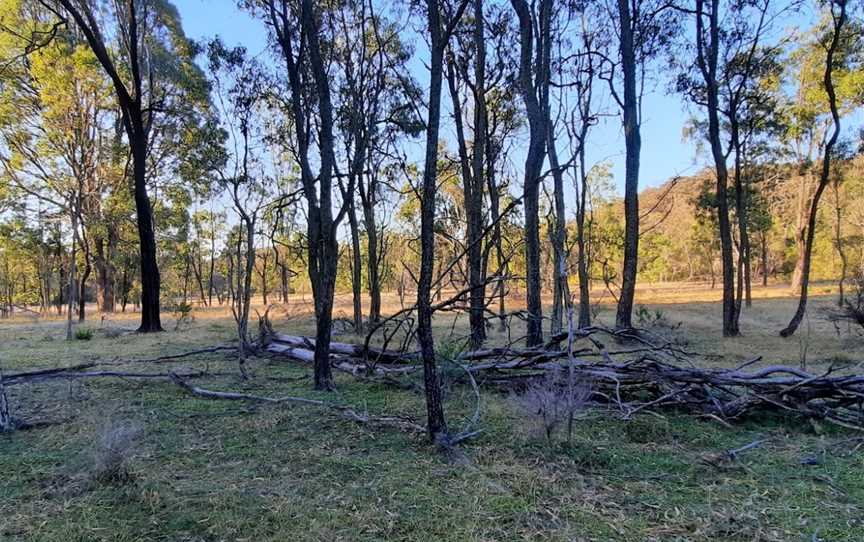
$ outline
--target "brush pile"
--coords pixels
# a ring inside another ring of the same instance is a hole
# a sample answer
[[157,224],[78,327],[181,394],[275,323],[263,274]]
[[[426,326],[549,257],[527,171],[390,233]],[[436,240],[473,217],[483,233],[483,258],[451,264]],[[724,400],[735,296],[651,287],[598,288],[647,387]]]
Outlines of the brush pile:
[[[642,410],[674,409],[709,417],[724,423],[759,413],[780,412],[823,421],[858,430],[864,430],[864,374],[840,374],[832,367],[820,374],[813,374],[795,367],[779,365],[759,365],[759,358],[734,368],[698,368],[693,361],[693,354],[674,344],[655,342],[643,333],[614,331],[599,326],[556,336],[542,348],[523,349],[508,347],[462,352],[454,361],[481,386],[514,389],[551,371],[565,371],[578,381],[590,383],[593,402],[607,404],[629,417]],[[387,383],[397,383],[423,373],[417,352],[385,350],[369,346],[342,343],[331,343],[331,358],[334,369]],[[315,343],[313,338],[281,334],[266,326],[262,331],[259,346],[275,357],[312,363]],[[621,348],[611,350],[600,338]]]

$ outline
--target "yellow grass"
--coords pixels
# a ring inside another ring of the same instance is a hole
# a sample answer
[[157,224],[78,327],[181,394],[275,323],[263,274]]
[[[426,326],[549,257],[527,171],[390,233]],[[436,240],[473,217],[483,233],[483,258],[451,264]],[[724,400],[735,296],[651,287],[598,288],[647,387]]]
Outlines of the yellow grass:
[[[825,317],[825,310],[836,305],[836,284],[818,283],[812,286],[807,317],[796,335],[788,339],[781,338],[778,333],[794,311],[797,299],[785,284],[774,284],[767,287],[756,286],[753,291],[753,307],[743,309],[741,320],[742,337],[724,338],[721,333],[720,289],[704,283],[641,284],[637,291],[637,307],[644,306],[653,316],[658,310],[666,323],[677,328],[673,336],[688,343],[688,348],[701,354],[700,362],[732,364],[762,356],[764,363],[800,364],[804,360],[811,369],[831,364],[846,365],[864,362],[864,340],[854,328],[843,327],[839,332]],[[288,304],[270,302],[270,314],[275,326],[282,331],[298,334],[314,334],[313,306],[310,294],[291,295]],[[10,336],[35,334],[48,340],[61,340],[64,334],[65,316],[52,315],[36,317],[29,313],[19,313],[14,319],[0,321],[0,340],[7,341]],[[193,313],[196,321],[194,329],[209,329],[214,341],[229,339],[233,323],[230,308],[225,305],[213,307],[196,306]],[[134,329],[140,316],[130,308],[126,313],[99,315],[93,307],[88,307],[88,321],[78,325],[96,329],[110,327]],[[434,322],[436,336],[441,340],[459,340],[467,334],[467,318],[464,314],[440,313]],[[614,324],[615,300],[606,291],[593,291],[595,322],[606,326]],[[522,322],[513,318],[509,331],[499,331],[497,322],[490,326],[489,341],[491,345],[505,344],[522,336]],[[333,313],[336,318],[350,319],[352,312],[351,293],[343,293],[336,296]],[[403,307],[396,292],[383,295],[383,314],[391,314]],[[524,294],[512,291],[506,298],[507,311],[524,308]],[[170,331],[175,327],[176,316],[163,309],[163,326]],[[152,338],[153,346],[175,341],[176,335],[168,334]],[[363,340],[363,335],[344,334],[335,339],[347,342]],[[265,308],[259,297],[254,304],[255,311],[263,313]],[[404,306],[410,306],[414,299],[414,292],[407,292]],[[552,310],[548,305],[543,312],[547,317]],[[368,308],[364,297],[364,312]],[[373,341],[380,344],[380,336]]]

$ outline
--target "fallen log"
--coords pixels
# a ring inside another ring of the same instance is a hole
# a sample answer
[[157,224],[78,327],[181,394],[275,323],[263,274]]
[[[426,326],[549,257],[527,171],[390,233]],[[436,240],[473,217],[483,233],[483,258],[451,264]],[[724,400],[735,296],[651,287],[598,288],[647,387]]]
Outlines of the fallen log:
[[[779,411],[825,421],[856,430],[864,430],[864,374],[837,375],[830,369],[821,374],[813,374],[795,367],[781,365],[753,366],[758,360],[752,360],[736,368],[700,368],[689,359],[684,360],[686,367],[669,361],[683,356],[683,350],[676,347],[650,346],[648,341],[641,341],[639,348],[615,351],[598,351],[575,350],[573,354],[557,349],[492,348],[462,353],[455,361],[481,385],[488,383],[497,386],[510,383],[517,387],[551,371],[572,371],[577,380],[591,383],[594,400],[614,403],[625,418],[645,410],[678,409],[727,421],[766,411]],[[374,354],[390,363],[368,364],[370,352],[357,345],[338,343],[330,355],[334,369],[359,376],[393,380],[420,371],[414,353],[378,350]],[[313,359],[314,339],[274,333],[264,349],[277,357],[310,363]],[[601,360],[586,359],[601,354]]]

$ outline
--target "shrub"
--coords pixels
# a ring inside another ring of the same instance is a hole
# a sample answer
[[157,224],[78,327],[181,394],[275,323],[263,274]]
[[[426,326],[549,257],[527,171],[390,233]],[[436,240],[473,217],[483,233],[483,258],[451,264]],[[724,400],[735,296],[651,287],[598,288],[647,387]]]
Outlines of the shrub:
[[567,426],[567,442],[572,441],[573,423],[576,418],[586,407],[591,397],[593,388],[592,383],[585,379],[571,379],[566,369],[548,370],[543,377],[532,380],[523,393],[511,396],[511,401],[524,416],[538,425],[551,444],[563,424]]
[[75,339],[77,340],[88,341],[92,339],[94,333],[92,329],[88,328],[78,328],[75,332]]
[[182,325],[187,324],[194,320],[193,307],[190,303],[183,301],[174,306],[172,313],[176,319],[174,330],[177,331]]
[[130,460],[134,452],[135,446],[142,432],[140,426],[133,422],[127,421],[111,421],[99,429],[95,437],[92,449],[90,453],[90,463],[87,475],[90,480],[94,482],[110,484],[122,484],[128,482],[133,478],[129,466]]

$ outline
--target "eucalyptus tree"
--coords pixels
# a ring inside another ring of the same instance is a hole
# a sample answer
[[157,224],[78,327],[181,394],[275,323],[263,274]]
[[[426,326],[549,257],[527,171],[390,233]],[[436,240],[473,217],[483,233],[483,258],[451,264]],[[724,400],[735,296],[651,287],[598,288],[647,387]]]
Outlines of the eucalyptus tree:
[[519,22],[520,49],[518,82],[525,108],[529,129],[529,141],[525,161],[523,183],[523,201],[525,216],[526,300],[526,342],[528,346],[537,346],[543,343],[543,326],[539,223],[539,187],[542,180],[542,169],[546,154],[547,140],[549,136],[548,121],[551,42],[551,21],[553,4],[551,0],[542,0],[530,6],[526,0],[510,0]]
[[[455,125],[465,213],[465,252],[467,252],[470,341],[472,348],[479,348],[486,339],[486,283],[488,250],[483,246],[486,215],[484,199],[486,188],[486,148],[489,135],[487,101],[487,60],[486,25],[483,0],[474,0],[470,18],[465,16],[464,40],[458,34],[449,50],[446,75],[453,109],[452,114]],[[465,128],[468,123],[465,110],[470,106],[462,101],[467,89],[473,116],[470,150]]]
[[[287,76],[288,97],[284,100],[290,121],[294,140],[284,142],[299,165],[301,184],[307,210],[308,273],[312,285],[316,319],[315,366],[314,385],[316,389],[329,390],[334,388],[329,356],[332,325],[332,312],[339,253],[337,229],[351,205],[345,200],[334,215],[333,187],[336,164],[333,100],[323,44],[329,46],[333,36],[332,19],[322,17],[322,6],[310,0],[245,0],[243,5],[262,18],[270,31]],[[345,194],[352,194],[355,188],[349,181]],[[317,174],[311,164],[318,162]]]
[[431,440],[442,445],[448,445],[450,437],[443,408],[443,399],[437,367],[432,328],[432,317],[434,309],[432,305],[431,292],[435,261],[435,225],[436,195],[438,184],[438,161],[444,55],[453,33],[468,5],[469,0],[461,0],[455,5],[446,6],[438,0],[427,0],[424,6],[430,47],[430,82],[427,108],[425,154],[422,182],[420,192],[420,235],[421,259],[417,287],[417,336],[423,364],[427,415],[427,431]]
[[[115,116],[110,98],[110,85],[89,50],[75,35],[65,31],[55,30],[51,40],[40,44],[38,55],[18,56],[16,62],[8,63],[0,76],[3,107],[0,113],[0,138],[4,151],[0,151],[0,164],[11,186],[30,203],[39,207],[38,220],[42,220],[42,208],[51,208],[69,218],[73,251],[68,261],[69,298],[77,297],[79,320],[84,320],[84,291],[93,263],[92,248],[96,239],[100,250],[104,232],[112,229],[108,209],[113,205],[122,177],[114,166],[110,134]],[[40,12],[27,11],[14,2],[3,6],[3,19],[15,18],[22,28],[30,28],[33,34],[39,33],[38,27],[48,24],[45,9]],[[24,33],[4,42],[2,56],[7,57],[16,49],[26,49],[27,39]],[[79,281],[73,285],[77,258],[75,251],[79,245],[82,249],[83,272]],[[104,282],[98,281],[100,307],[105,307],[105,299],[110,297]],[[97,258],[100,279],[104,275],[105,261]]]
[[336,125],[347,172],[341,175],[347,182],[340,184],[343,199],[348,205],[348,215],[352,244],[352,282],[355,330],[360,331],[363,326],[361,305],[362,267],[360,231],[355,196],[347,187],[356,187],[362,210],[362,219],[367,239],[367,277],[370,300],[369,321],[378,322],[381,313],[380,264],[383,236],[379,230],[378,204],[381,198],[382,187],[377,169],[381,166],[383,156],[405,135],[418,135],[422,128],[411,103],[418,100],[420,91],[406,66],[412,51],[400,36],[401,25],[368,0],[351,0],[340,5],[334,11],[334,54],[336,61],[330,71],[331,81],[335,81],[336,107]]
[[[689,62],[690,54],[678,61],[682,70],[677,79],[677,88],[695,104],[704,109],[708,121],[704,134],[710,145],[716,178],[716,191],[714,199],[720,241],[723,282],[723,336],[739,335],[739,319],[744,291],[749,302],[750,239],[747,202],[749,198],[744,168],[746,146],[764,121],[771,96],[761,89],[776,75],[776,55],[782,44],[765,45],[765,38],[775,17],[770,0],[761,0],[757,2],[708,0],[695,0],[694,6],[679,6],[679,11],[691,15],[695,23],[694,43],[685,45],[685,50],[695,56],[695,62]],[[735,243],[730,212],[728,156],[734,152],[734,207],[737,220],[738,239]],[[737,243],[738,253],[737,289],[734,251]]]
[[150,197],[148,193],[148,163],[152,149],[152,138],[160,117],[171,113],[172,105],[184,102],[203,91],[201,75],[194,63],[196,48],[184,35],[177,10],[168,0],[102,0],[95,2],[88,0],[37,0],[47,9],[51,10],[61,22],[76,28],[82,35],[110,81],[121,113],[120,117],[131,155],[133,188],[139,244],[141,289],[141,332],[162,331],[160,315],[160,279],[155,232]]
[[611,0],[605,3],[607,15],[611,24],[608,35],[617,37],[617,41],[606,43],[610,51],[596,53],[603,61],[597,75],[608,83],[610,92],[622,115],[622,125],[625,139],[624,252],[621,284],[616,313],[616,327],[620,329],[632,328],[632,316],[638,268],[639,242],[639,179],[641,144],[641,108],[643,93],[648,82],[650,62],[668,45],[671,35],[678,29],[671,20],[670,3],[663,0]]
[[[233,271],[228,278],[233,293],[231,306],[238,333],[238,350],[241,372],[246,376],[245,361],[252,344],[248,329],[252,294],[252,283],[256,260],[256,236],[260,221],[271,200],[265,141],[267,136],[263,119],[268,114],[268,98],[271,85],[262,66],[254,59],[249,57],[243,47],[227,48],[219,39],[209,42],[208,55],[214,101],[220,114],[220,127],[210,127],[212,147],[202,149],[200,162],[209,165],[215,173],[218,186],[226,192],[239,222],[229,238],[228,252],[233,262]],[[223,155],[220,151],[220,140],[224,140],[227,149]]]
[[[572,41],[573,51],[568,55],[569,61],[561,63],[557,70],[560,80],[556,86],[560,87],[561,117],[550,129],[554,130],[555,124],[561,123],[567,140],[573,166],[565,169],[570,172],[575,191],[576,245],[577,272],[579,284],[578,328],[591,326],[589,233],[588,228],[590,197],[589,169],[586,158],[586,151],[589,134],[604,113],[596,98],[599,67],[602,63],[596,54],[600,47],[600,31],[590,23],[598,12],[596,6],[587,5],[572,14],[576,37]],[[561,216],[563,209],[556,209],[558,223],[556,230],[556,250],[563,265],[565,260],[566,224]],[[567,275],[559,278],[557,303],[561,306],[558,318],[563,318],[564,296],[568,294],[565,287]],[[563,183],[556,179],[556,191],[563,191],[563,186],[559,189],[557,185]],[[550,168],[565,173],[550,163]],[[556,207],[563,207],[562,203],[556,202]],[[554,154],[550,146],[550,157]]]
[[857,13],[856,7],[847,5],[847,0],[829,0],[825,5],[827,13],[827,29],[819,32],[815,49],[825,54],[821,80],[817,85],[818,90],[828,108],[830,116],[830,132],[825,134],[824,144],[821,145],[821,161],[817,184],[810,201],[805,233],[799,235],[799,251],[796,272],[800,278],[800,293],[797,308],[789,323],[779,334],[785,338],[793,335],[802,321],[806,311],[812,254],[817,225],[817,218],[821,196],[831,181],[832,169],[832,162],[841,129],[841,100],[838,96],[835,78],[849,74],[854,78],[860,76],[861,59],[860,55],[861,33],[858,21],[850,21],[850,11],[853,16]]

